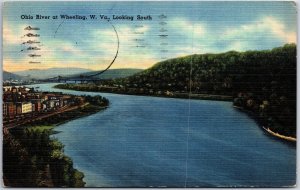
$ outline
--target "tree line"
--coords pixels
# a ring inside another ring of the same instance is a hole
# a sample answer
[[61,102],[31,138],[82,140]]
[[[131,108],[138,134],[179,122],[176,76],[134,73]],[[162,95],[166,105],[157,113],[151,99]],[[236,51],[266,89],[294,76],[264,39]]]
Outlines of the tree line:
[[5,185],[11,187],[83,187],[85,183],[83,180],[84,174],[73,168],[73,161],[63,153],[63,145],[55,139],[51,139],[50,136],[52,132],[48,129],[42,130],[31,128],[20,129],[22,128],[10,129],[10,133],[3,136],[3,177]]
[[99,96],[81,96],[81,98],[73,95],[75,105],[79,105],[82,97],[83,99],[91,104],[71,111],[64,112],[44,119],[35,121],[21,127],[9,129],[9,133],[5,133],[3,136],[3,177],[5,185],[11,187],[84,187],[85,183],[83,180],[84,174],[73,167],[73,160],[64,154],[64,145],[57,140],[49,136],[54,133],[52,130],[53,126],[69,120],[95,113],[103,109],[104,107],[109,105],[109,101],[105,97]]
[[282,134],[296,136],[296,44],[288,44],[269,50],[240,52],[232,51],[216,54],[209,53],[200,55],[193,55],[171,59],[157,63],[152,67],[132,76],[120,79],[100,81],[102,85],[115,86],[126,89],[134,88],[143,89],[144,92],[163,91],[204,94],[229,95],[235,97],[234,105],[238,106],[250,111],[256,115],[263,124]]
[[197,55],[199,54],[166,60],[158,63],[148,69],[128,77],[108,80],[103,80],[95,84],[65,84],[59,85],[56,87],[83,91],[94,91],[144,95],[153,95],[179,97],[190,97],[181,95],[192,94],[222,95],[233,97],[233,105],[243,109],[252,113],[260,124],[284,135],[292,136],[296,136],[296,44],[286,44],[286,45],[269,50],[239,52],[233,51],[215,54],[211,53]]

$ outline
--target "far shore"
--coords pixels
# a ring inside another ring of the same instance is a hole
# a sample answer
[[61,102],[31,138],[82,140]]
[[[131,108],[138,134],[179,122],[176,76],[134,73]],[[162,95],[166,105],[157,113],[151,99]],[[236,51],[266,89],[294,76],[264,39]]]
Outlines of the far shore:
[[[202,94],[198,94],[180,93],[172,93],[172,95],[160,94],[161,95],[153,94],[136,94],[123,92],[113,91],[115,92],[101,91],[96,91],[83,89],[63,88],[59,87],[59,85],[55,85],[54,88],[60,89],[64,89],[77,91],[92,92],[101,92],[105,93],[122,94],[128,95],[145,96],[159,97],[168,98],[190,99],[206,100],[221,101],[228,101],[232,102],[234,97],[230,96],[222,95]],[[296,142],[296,138],[287,136],[277,133],[273,132],[270,128],[267,129],[259,123],[258,118],[250,111],[248,111],[241,107],[236,106],[232,106],[244,112],[245,112],[258,122],[259,126],[263,129],[269,134],[271,135],[290,142]]]
[[106,88],[106,90],[96,90],[78,89],[68,88],[64,88],[58,85],[55,85],[54,88],[61,89],[78,91],[91,92],[100,92],[104,93],[121,94],[127,95],[144,96],[158,97],[169,98],[188,99],[210,100],[217,101],[232,101],[234,97],[226,95],[206,94],[187,93],[171,92],[156,94],[143,93],[139,93],[127,91],[121,91],[115,90],[112,88]]

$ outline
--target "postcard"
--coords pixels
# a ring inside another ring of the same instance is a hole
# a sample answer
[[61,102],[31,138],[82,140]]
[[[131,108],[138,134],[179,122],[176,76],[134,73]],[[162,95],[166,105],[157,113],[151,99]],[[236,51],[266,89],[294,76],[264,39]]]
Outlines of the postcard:
[[28,1],[24,2],[10,1],[3,3],[3,93],[2,104],[3,144],[2,183],[4,187],[110,187],[147,188],[292,187],[296,185],[296,125],[297,5],[291,1],[189,1],[143,1],[139,2],[117,1],[102,2],[54,1]]

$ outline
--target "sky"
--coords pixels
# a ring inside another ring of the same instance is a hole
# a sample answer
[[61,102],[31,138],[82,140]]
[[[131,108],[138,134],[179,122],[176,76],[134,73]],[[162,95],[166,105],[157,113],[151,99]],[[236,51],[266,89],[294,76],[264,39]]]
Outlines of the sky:
[[[166,59],[194,54],[213,53],[219,53],[233,50],[237,51],[258,50],[270,49],[281,46],[287,43],[297,43],[297,8],[293,2],[248,2],[241,2],[6,2],[3,6],[3,70],[12,72],[31,69],[44,69],[56,67],[74,67],[95,70],[105,69],[113,60],[118,49],[118,56],[111,68],[148,68],[158,62]],[[80,16],[86,16],[87,20],[77,19],[61,19],[59,15]],[[113,19],[113,15],[118,16],[134,16],[134,21],[128,20]],[[136,20],[137,15],[150,16],[153,20]],[[21,44],[29,40],[35,40],[41,42],[38,44]],[[36,15],[50,16],[50,19],[36,19]],[[41,30],[24,30],[26,26],[37,27]],[[27,33],[39,34],[39,37],[25,37]],[[100,15],[107,15],[111,20],[100,19]],[[27,50],[28,47],[37,47],[41,50]],[[29,57],[29,53],[39,55],[40,57]],[[97,19],[89,19],[90,15],[96,15]],[[30,16],[34,19],[23,19]],[[159,18],[160,14],[167,18]],[[52,19],[57,15],[59,19]],[[34,64],[29,62],[39,63]]]

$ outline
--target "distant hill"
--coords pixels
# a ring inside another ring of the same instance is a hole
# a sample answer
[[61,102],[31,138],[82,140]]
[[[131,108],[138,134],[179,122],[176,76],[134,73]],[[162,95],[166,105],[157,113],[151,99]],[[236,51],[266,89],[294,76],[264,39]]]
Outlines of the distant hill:
[[6,71],[3,71],[3,78],[4,82],[6,80],[21,80],[24,78],[20,76]]
[[40,79],[44,79],[53,77],[70,75],[82,73],[87,72],[93,71],[92,70],[80,68],[50,68],[48,69],[33,69],[21,71],[14,72],[14,74],[15,74],[29,78]]
[[[101,79],[112,79],[128,77],[140,72],[144,70],[140,69],[127,68],[125,69],[110,69],[106,71],[102,74],[100,75],[94,76],[94,78]],[[81,76],[79,75],[87,76],[95,74],[99,72],[100,71],[94,71],[90,72],[80,73],[80,75],[77,74],[73,75],[67,75],[71,77]]]

